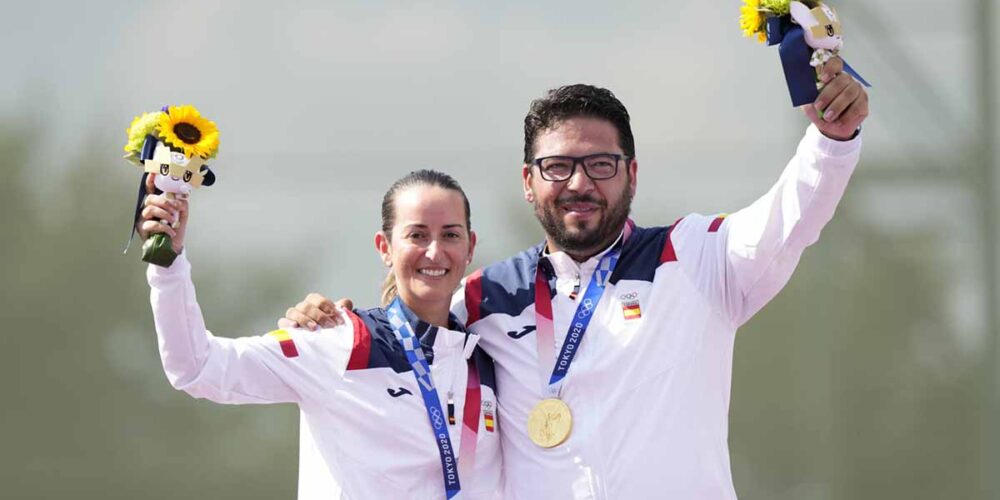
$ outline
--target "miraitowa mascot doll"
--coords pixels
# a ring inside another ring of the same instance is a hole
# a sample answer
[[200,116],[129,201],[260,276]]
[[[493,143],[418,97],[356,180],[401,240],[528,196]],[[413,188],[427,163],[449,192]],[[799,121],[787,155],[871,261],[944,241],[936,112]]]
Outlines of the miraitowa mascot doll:
[[[219,133],[215,123],[202,117],[195,107],[188,105],[176,106],[164,106],[159,112],[145,113],[135,118],[127,130],[128,142],[125,147],[125,159],[143,169],[129,243],[130,244],[140,217],[143,201],[146,195],[145,186],[148,175],[153,175],[156,194],[165,193],[169,199],[186,199],[193,189],[214,184],[215,176],[205,163],[216,156],[219,143]],[[142,260],[163,267],[169,267],[177,256],[173,250],[170,235],[158,233],[149,237],[143,246]]]
[[[834,57],[838,56],[843,44],[843,28],[836,11],[825,3],[815,0],[792,1],[788,0],[744,0],[741,12],[740,24],[745,36],[755,37],[762,43],[769,45],[780,44],[779,53],[794,107],[813,103],[818,97],[823,85],[818,79],[818,68]],[[844,61],[844,71],[867,87],[871,85]]]

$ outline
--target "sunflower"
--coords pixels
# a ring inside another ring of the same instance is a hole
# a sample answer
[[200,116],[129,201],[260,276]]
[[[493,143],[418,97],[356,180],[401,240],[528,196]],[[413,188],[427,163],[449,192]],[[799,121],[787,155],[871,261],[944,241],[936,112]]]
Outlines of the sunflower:
[[191,157],[196,155],[205,158],[214,158],[217,152],[219,144],[219,133],[215,123],[202,117],[195,107],[188,105],[168,107],[166,111],[160,114],[158,122],[158,135],[167,143],[172,146],[183,150],[186,156]]
[[744,4],[741,8],[740,25],[741,29],[745,37],[754,37],[755,35],[760,43],[766,43],[767,37],[764,28],[765,16],[760,4],[760,0],[744,0]]
[[127,153],[126,158],[132,160],[139,157],[146,135],[153,134],[160,118],[161,112],[154,112],[152,113],[144,113],[134,119],[126,131],[128,139],[127,143],[124,147],[124,151]]

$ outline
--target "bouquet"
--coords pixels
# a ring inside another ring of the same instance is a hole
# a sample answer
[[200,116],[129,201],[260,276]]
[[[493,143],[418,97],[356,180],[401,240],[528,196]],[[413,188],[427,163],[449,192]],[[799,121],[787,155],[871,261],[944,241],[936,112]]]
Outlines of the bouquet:
[[[793,106],[799,106],[815,102],[823,86],[818,77],[818,68],[832,58],[838,56],[843,45],[842,26],[836,11],[828,5],[816,0],[791,1],[787,0],[745,0],[741,9],[740,26],[745,36],[757,38],[760,42],[769,45],[780,44],[779,51]],[[864,85],[871,86],[844,61],[844,70]]]
[[[204,118],[195,107],[188,105],[176,106],[164,106],[160,111],[143,114],[135,118],[126,130],[128,141],[124,148],[126,160],[143,169],[129,243],[134,235],[135,227],[139,220],[145,195],[145,185],[148,176],[153,175],[157,194],[166,193],[168,198],[187,198],[193,189],[214,184],[216,177],[206,164],[207,160],[215,158],[219,144],[219,133],[215,123]],[[142,260],[165,267],[169,266],[176,257],[169,235],[158,233],[149,237],[144,244]]]

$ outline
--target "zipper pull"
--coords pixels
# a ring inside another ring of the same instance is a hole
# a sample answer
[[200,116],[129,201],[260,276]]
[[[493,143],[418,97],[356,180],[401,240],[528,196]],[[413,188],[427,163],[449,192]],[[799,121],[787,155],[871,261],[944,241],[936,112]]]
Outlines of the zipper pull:
[[581,282],[579,274],[577,274],[574,281],[574,286],[572,291],[569,296],[573,300],[575,301],[578,295],[580,288]]
[[448,419],[449,425],[456,425],[455,414],[455,407],[453,398],[454,394],[452,391],[449,391],[447,397],[447,407]]

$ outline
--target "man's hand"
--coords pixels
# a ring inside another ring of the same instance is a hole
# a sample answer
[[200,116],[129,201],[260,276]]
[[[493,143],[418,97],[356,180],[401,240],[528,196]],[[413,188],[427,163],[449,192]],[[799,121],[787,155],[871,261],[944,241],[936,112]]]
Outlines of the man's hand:
[[823,65],[820,76],[825,85],[814,104],[802,107],[812,123],[827,137],[842,141],[851,139],[869,113],[868,95],[863,86],[848,74],[843,72],[843,62],[841,58],[835,57]]
[[[155,195],[149,194],[144,200],[140,218],[137,227],[140,237],[144,240],[154,233],[163,233],[170,236],[173,250],[179,254],[183,249],[187,223],[189,205],[187,200],[179,199],[169,200],[165,194]],[[148,189],[152,186],[152,174],[147,183],[147,192],[153,192]],[[176,222],[176,227],[170,226]]]
[[304,328],[315,331],[318,327],[331,328],[343,323],[341,316],[337,313],[337,309],[353,309],[352,300],[345,298],[340,299],[335,303],[326,297],[318,293],[309,293],[305,299],[292,308],[288,309],[284,318],[279,319],[278,328]]

